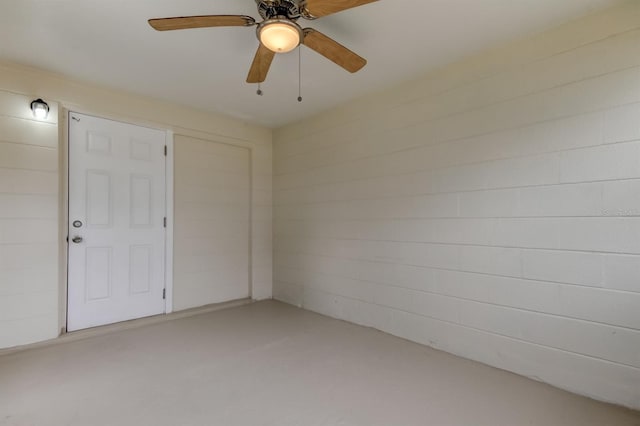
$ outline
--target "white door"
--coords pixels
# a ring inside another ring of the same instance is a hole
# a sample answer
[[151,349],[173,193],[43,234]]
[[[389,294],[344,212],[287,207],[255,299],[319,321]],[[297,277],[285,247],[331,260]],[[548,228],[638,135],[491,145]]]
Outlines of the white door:
[[166,181],[165,132],[70,112],[69,117],[69,238],[68,305],[67,329],[70,331],[164,313],[165,309],[164,291],[165,285],[165,251]]

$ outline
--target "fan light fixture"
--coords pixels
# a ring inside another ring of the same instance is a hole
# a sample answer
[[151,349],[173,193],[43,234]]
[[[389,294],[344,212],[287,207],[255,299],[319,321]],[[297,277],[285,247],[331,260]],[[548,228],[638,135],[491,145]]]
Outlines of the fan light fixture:
[[[304,28],[298,23],[300,19],[312,20],[373,3],[379,0],[254,0],[263,21],[259,22],[249,15],[210,15],[182,16],[148,19],[150,26],[158,31],[168,31],[201,28],[224,27],[256,27],[256,36],[260,42],[247,76],[247,83],[263,83],[266,79],[273,61],[277,54],[291,52],[302,44],[351,73],[355,73],[364,67],[368,61],[359,55],[322,33],[312,28]],[[259,86],[258,94],[262,93]],[[298,63],[300,69],[300,56]]]
[[282,18],[274,18],[264,21],[258,28],[258,37],[263,45],[275,53],[286,53],[291,51],[299,45],[302,39],[302,29],[294,22],[288,19]]
[[31,109],[34,117],[39,120],[44,120],[48,118],[50,108],[47,103],[40,98],[39,98],[31,102]]

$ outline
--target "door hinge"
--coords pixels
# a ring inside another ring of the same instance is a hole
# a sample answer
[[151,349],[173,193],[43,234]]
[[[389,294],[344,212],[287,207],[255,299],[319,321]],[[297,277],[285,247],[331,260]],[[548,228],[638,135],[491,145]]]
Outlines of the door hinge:
[[166,299],[166,289],[167,288],[163,289],[163,299]]
[[163,219],[163,225],[165,229],[167,226],[167,219],[165,216]]
[[167,156],[168,154],[168,149],[166,144],[164,147],[164,155]]

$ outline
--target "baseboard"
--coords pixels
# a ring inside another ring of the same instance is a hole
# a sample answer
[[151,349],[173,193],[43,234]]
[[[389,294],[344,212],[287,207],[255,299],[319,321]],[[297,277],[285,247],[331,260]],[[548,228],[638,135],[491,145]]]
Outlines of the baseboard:
[[3,356],[29,350],[47,347],[81,340],[125,330],[142,327],[194,316],[253,303],[252,299],[247,298],[222,303],[212,304],[164,315],[160,315],[127,321],[88,329],[65,333],[61,334],[58,338],[30,344],[3,349],[0,349],[0,356]]

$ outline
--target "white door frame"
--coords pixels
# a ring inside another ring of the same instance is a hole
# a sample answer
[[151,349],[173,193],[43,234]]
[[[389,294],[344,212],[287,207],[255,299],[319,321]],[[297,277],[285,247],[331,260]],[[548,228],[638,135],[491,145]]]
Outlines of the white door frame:
[[165,215],[167,219],[166,227],[165,246],[165,287],[166,291],[165,306],[165,314],[173,313],[173,262],[174,258],[173,254],[174,244],[174,133],[170,130],[166,130],[165,143],[167,148],[166,157],[166,173],[165,175],[166,183],[165,187],[166,191],[166,203],[165,201],[166,210]]
[[64,135],[66,144],[64,156],[64,175],[65,181],[63,186],[65,199],[64,229],[66,233],[65,267],[66,271],[65,275],[64,298],[65,307],[63,332],[67,331],[69,294],[68,290],[69,282],[69,257],[68,252],[69,224],[69,176],[71,164],[70,159],[70,134],[68,130],[70,126],[71,114],[76,113],[102,119],[160,130],[165,132],[165,146],[167,147],[165,165],[165,189],[166,193],[165,204],[166,229],[165,236],[165,314],[173,313],[173,263],[174,233],[174,131],[159,128],[144,124],[140,124],[118,118],[105,117],[81,111],[75,107],[73,110],[65,110],[66,115]]

